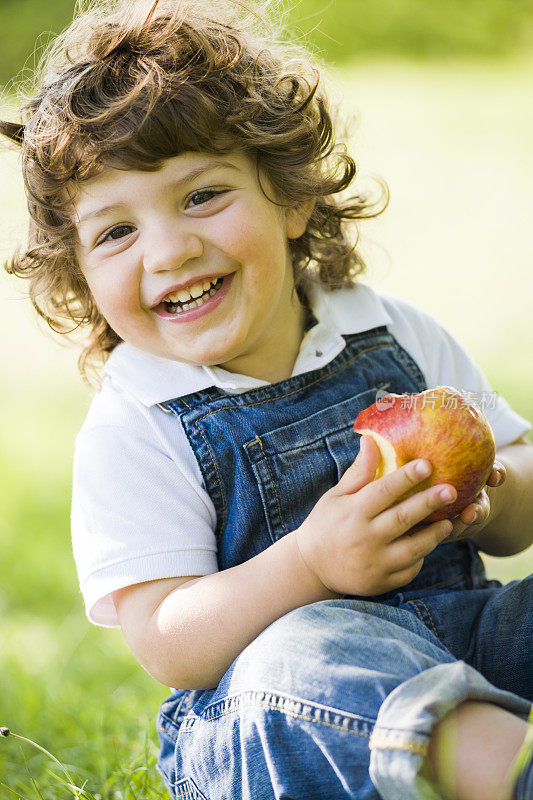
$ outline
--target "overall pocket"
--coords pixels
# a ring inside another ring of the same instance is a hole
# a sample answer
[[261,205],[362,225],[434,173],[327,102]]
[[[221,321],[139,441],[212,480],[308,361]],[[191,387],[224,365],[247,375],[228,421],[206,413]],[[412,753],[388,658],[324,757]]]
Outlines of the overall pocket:
[[174,786],[174,794],[175,800],[207,800],[206,796],[200,791],[192,779],[188,778],[184,778],[176,783]]
[[243,445],[258,484],[270,537],[274,542],[300,525],[323,494],[340,480],[341,476],[353,462],[358,451],[358,437],[353,430],[353,424],[359,412],[375,402],[377,389],[387,387],[374,387],[301,420],[255,437]]

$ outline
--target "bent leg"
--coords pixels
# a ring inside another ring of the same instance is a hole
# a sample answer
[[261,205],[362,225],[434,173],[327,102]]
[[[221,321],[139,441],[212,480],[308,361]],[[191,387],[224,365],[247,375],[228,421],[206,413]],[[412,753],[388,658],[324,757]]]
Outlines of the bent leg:
[[421,593],[419,597],[402,603],[400,607],[415,614],[455,657],[468,663],[497,687],[533,701],[533,575],[522,580],[511,582],[504,586],[461,591],[442,592],[433,595]]
[[526,746],[528,723],[493,703],[466,701],[437,724],[433,730],[428,752],[428,774],[446,800],[511,800],[516,782],[514,766],[522,749]]
[[[203,693],[177,730],[175,797],[215,797],[219,800],[299,800],[303,797],[367,800],[419,797],[414,788],[417,773],[426,754],[432,727],[453,705],[476,693],[525,714],[521,699],[495,689],[472,669],[457,662],[422,622],[409,612],[388,606],[348,599],[325,601],[294,610],[271,625],[239,655],[215,690]],[[451,696],[447,686],[463,669],[470,670],[467,681],[460,682],[464,692]],[[410,713],[416,704],[419,713]]]
[[493,683],[497,686],[513,692],[533,702],[533,575],[522,580],[514,581],[493,591],[477,618],[473,630],[474,634],[471,655],[471,664]]
[[[463,661],[438,665],[402,684],[388,696],[380,709],[370,744],[372,750],[370,773],[384,800],[395,800],[398,796],[398,785],[402,786],[402,800],[416,800],[420,797],[430,800],[440,800],[440,795],[435,792],[421,771],[427,758],[429,741],[437,723],[466,701],[480,701],[494,704],[526,721],[530,711],[530,702],[516,695],[499,689],[491,684],[478,672]],[[413,742],[405,741],[409,733]],[[418,743],[418,749],[413,748],[414,742]]]

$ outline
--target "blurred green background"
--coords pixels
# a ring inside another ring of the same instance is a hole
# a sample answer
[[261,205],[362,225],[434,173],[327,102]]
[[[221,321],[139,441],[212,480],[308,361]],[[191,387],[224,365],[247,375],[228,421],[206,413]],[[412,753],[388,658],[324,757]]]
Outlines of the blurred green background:
[[[522,416],[533,420],[531,198],[533,183],[533,113],[532,2],[499,0],[338,0],[330,3],[302,0],[289,12],[297,37],[305,34],[329,62],[332,93],[352,120],[350,147],[359,164],[361,186],[375,173],[387,179],[391,193],[390,206],[381,218],[362,227],[361,245],[369,266],[366,281],[378,289],[396,293],[429,310],[458,339],[482,367],[494,387]],[[138,667],[117,630],[96,629],[85,621],[70,551],[69,522],[72,446],[91,398],[76,374],[76,353],[50,336],[35,318],[24,295],[24,287],[0,274],[0,327],[2,382],[0,397],[0,616],[0,723],[39,742],[77,770],[76,776],[99,798],[164,798],[154,767],[156,748],[153,721],[157,705],[167,693]],[[0,7],[0,84],[4,84],[0,114],[16,118],[16,101],[9,80],[34,65],[33,46],[46,44],[46,31],[59,31],[73,13],[72,1],[2,0]],[[0,781],[9,797],[63,798],[72,794],[49,773],[50,763],[41,753],[0,738]],[[25,236],[25,206],[16,152],[0,148],[0,256],[6,257]],[[532,572],[532,550],[508,559],[485,558],[490,575],[505,582]]]
[[[489,58],[509,56],[528,49],[533,41],[533,3],[529,0],[303,0],[296,2],[280,1],[280,10],[287,10],[293,29],[302,33],[331,61],[340,64],[352,59],[395,57],[424,60],[447,59],[461,57]],[[9,82],[22,66],[32,67],[35,41],[43,49],[52,34],[59,32],[71,19],[75,5],[74,0],[55,0],[45,3],[34,0],[2,0],[0,7],[0,28],[3,46],[0,50],[0,84]]]

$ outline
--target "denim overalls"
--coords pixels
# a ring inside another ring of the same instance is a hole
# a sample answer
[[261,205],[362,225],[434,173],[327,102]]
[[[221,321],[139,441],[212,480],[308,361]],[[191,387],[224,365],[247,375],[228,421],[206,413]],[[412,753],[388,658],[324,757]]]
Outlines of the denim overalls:
[[[235,660],[215,690],[176,690],[161,707],[157,725],[161,743],[159,767],[172,798],[192,800],[342,800],[406,800],[438,797],[419,773],[433,724],[464,699],[487,699],[526,719],[533,699],[531,581],[516,581],[506,586],[488,580],[474,545],[468,540],[441,545],[427,557],[418,576],[401,590],[370,598],[347,597],[310,604],[286,614],[263,631]],[[345,337],[346,347],[324,367],[239,394],[227,395],[214,386],[163,404],[181,420],[216,509],[219,569],[223,570],[246,561],[301,524],[322,494],[339,481],[358,453],[358,439],[352,428],[358,412],[375,401],[377,390],[414,394],[427,388],[418,366],[384,326]]]

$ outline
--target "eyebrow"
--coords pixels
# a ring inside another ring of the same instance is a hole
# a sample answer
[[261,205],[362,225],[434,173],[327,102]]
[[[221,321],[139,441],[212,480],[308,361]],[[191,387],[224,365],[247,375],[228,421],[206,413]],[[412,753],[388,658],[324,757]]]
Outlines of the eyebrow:
[[[193,181],[205,173],[221,168],[232,169],[236,171],[240,171],[236,165],[229,162],[214,160],[206,164],[202,164],[189,170],[181,176],[179,180],[173,182],[169,185],[173,188],[179,188]],[[128,205],[124,202],[114,204],[110,204],[85,213],[77,218],[78,225],[92,218],[97,218],[104,215],[110,211],[118,210]]]

